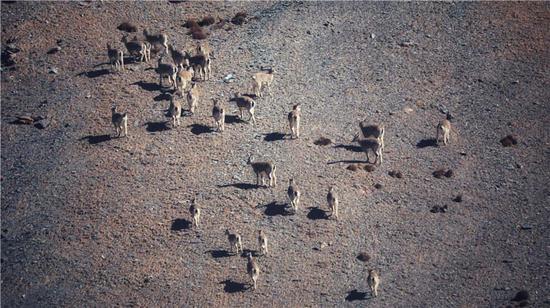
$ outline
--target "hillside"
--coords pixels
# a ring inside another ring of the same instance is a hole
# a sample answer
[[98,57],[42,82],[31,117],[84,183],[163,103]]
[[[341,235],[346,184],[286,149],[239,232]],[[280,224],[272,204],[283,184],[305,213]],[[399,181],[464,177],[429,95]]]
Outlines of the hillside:
[[[253,306],[496,307],[519,304],[511,301],[519,290],[527,290],[532,307],[550,306],[550,184],[550,82],[550,8],[547,2],[450,3],[340,2],[2,2],[1,147],[1,306]],[[208,14],[228,21],[208,28],[208,42],[215,52],[210,80],[197,82],[202,94],[196,115],[183,117],[181,126],[173,129],[167,111],[170,97],[158,87],[157,55],[148,63],[128,63],[125,72],[110,72],[105,44],[123,46],[118,25],[128,20],[138,26],[138,31],[166,32],[170,44],[182,48],[196,45],[183,24],[190,18],[200,19]],[[228,101],[235,92],[249,92],[252,74],[266,66],[276,69],[271,96],[257,97],[256,124],[238,120],[236,106]],[[384,161],[371,172],[364,170],[366,156],[352,141],[362,119],[386,125]],[[241,233],[245,250],[258,251],[257,230],[263,229],[269,237],[270,255],[255,257],[262,271],[256,292],[249,288],[245,256],[230,255],[225,229]],[[272,160],[277,167],[278,186],[271,188],[255,187],[255,175],[246,163],[251,153],[259,160]],[[110,108],[114,105],[129,114],[128,138],[113,138]],[[211,99],[220,99],[228,112],[224,133],[212,132]],[[302,105],[301,138],[289,140],[287,114],[297,102]],[[453,130],[449,145],[433,145],[437,123],[450,113]],[[286,207],[288,179],[294,178],[302,192],[300,208],[296,214]],[[340,200],[340,220],[330,219],[325,197],[330,186],[336,187]],[[381,276],[379,296],[372,299],[367,283],[367,270],[377,268]],[[190,227],[189,201],[195,197],[203,212],[200,228]],[[17,116],[45,117],[36,125],[17,124]],[[516,136],[517,144],[505,148],[499,140],[508,135]],[[239,26],[230,21],[239,12],[247,12],[246,22]],[[450,177],[435,178],[432,173],[440,168],[453,170]],[[333,142],[324,146],[314,144],[322,136]],[[237,78],[228,84],[222,79],[230,73]],[[357,260],[359,253],[369,254],[368,262]],[[390,171],[402,172],[402,178],[389,176]]]

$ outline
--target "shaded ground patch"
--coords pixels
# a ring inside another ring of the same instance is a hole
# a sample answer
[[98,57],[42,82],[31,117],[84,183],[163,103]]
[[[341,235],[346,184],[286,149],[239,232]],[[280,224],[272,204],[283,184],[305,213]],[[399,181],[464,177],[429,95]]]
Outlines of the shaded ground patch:
[[81,138],[80,140],[84,140],[88,141],[88,143],[93,145],[108,141],[112,139],[111,135],[107,134],[103,135],[95,135],[97,136],[92,135]]
[[217,186],[221,188],[230,187],[234,187],[240,189],[246,190],[255,189],[262,187],[258,185],[249,183],[234,183],[230,184],[220,185]]
[[224,292],[229,293],[233,293],[242,292],[246,290],[246,284],[242,283],[236,282],[230,279],[226,280],[219,283],[225,285],[224,288]]
[[164,121],[160,122],[148,122],[145,124],[147,132],[157,132],[170,130],[169,126],[168,125],[169,122],[167,121]]
[[417,148],[436,147],[437,147],[437,143],[435,138],[429,138],[427,139],[423,139],[419,141],[416,145]]
[[310,210],[308,214],[307,213],[307,218],[313,220],[318,220],[323,219],[327,220],[329,219],[329,215],[326,213],[328,212],[317,207],[308,207],[309,211]]
[[353,301],[359,300],[363,300],[367,299],[367,293],[365,292],[359,292],[355,289],[356,290],[349,291],[348,294],[345,298],[345,300],[350,302]]
[[191,127],[191,132],[195,135],[199,135],[207,133],[211,133],[215,131],[210,127],[205,125],[199,124],[193,124],[188,126],[189,127]]
[[179,231],[186,230],[190,229],[191,225],[191,222],[185,219],[179,218],[172,221],[171,230],[174,231]]
[[269,216],[274,216],[278,215],[285,216],[293,214],[286,209],[287,204],[282,203],[278,203],[275,201],[272,202],[264,206],[266,208],[265,209],[264,213]]
[[264,141],[270,142],[274,141],[278,141],[283,140],[286,135],[287,134],[277,132],[273,132],[273,133],[264,134]]

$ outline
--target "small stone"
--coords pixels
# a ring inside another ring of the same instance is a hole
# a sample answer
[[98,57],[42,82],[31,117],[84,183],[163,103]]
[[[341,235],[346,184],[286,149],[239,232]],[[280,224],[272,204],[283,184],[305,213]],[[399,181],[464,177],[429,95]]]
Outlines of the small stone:
[[413,112],[414,111],[413,109],[409,107],[406,107],[402,110],[407,114],[409,114]]
[[53,74],[58,74],[58,69],[56,68],[51,67],[48,69],[48,73]]
[[39,121],[35,123],[35,127],[39,129],[44,129],[48,127],[50,123],[49,120],[45,119],[43,119],[39,120]]
[[363,262],[368,262],[370,260],[370,256],[365,252],[362,252],[358,254],[357,259]]
[[56,46],[52,48],[46,53],[49,54],[54,54],[60,51],[61,51],[61,47],[60,46]]
[[365,165],[364,168],[364,170],[368,172],[372,172],[376,170],[376,167],[372,165]]
[[524,224],[520,226],[521,230],[531,230],[533,227],[531,225],[527,224]]
[[370,36],[371,39],[375,39],[376,37],[377,36],[373,33],[371,33]]

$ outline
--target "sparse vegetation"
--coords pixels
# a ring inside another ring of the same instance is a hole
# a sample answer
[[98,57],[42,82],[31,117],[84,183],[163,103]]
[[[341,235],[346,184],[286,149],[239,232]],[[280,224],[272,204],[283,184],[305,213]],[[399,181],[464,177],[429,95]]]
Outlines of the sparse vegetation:
[[245,12],[238,12],[231,20],[232,23],[236,25],[241,25],[245,23],[246,21],[247,13]]
[[119,30],[124,31],[130,33],[137,32],[138,30],[137,26],[129,22],[123,22],[116,28]]
[[376,170],[376,167],[373,165],[368,164],[364,166],[364,170],[368,172],[372,172]]
[[199,23],[198,21],[198,25],[202,27],[209,26],[215,23],[216,21],[216,20],[213,16],[209,15],[207,16],[205,16]]
[[504,147],[508,147],[513,146],[518,144],[518,141],[516,136],[512,135],[507,135],[507,136],[501,139],[500,142]]

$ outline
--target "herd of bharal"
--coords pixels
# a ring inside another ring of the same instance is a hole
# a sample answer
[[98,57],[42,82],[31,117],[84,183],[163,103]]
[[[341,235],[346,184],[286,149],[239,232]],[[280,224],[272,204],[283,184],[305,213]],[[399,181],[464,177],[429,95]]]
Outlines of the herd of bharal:
[[[122,39],[128,54],[138,62],[150,62],[152,48],[159,48],[163,50],[159,57],[156,72],[159,76],[159,85],[163,89],[163,81],[166,77],[174,90],[174,94],[170,96],[170,105],[169,112],[173,121],[173,127],[177,127],[180,123],[181,115],[183,111],[182,101],[186,98],[188,105],[188,110],[191,115],[195,112],[201,95],[196,81],[209,79],[211,74],[211,65],[214,53],[207,42],[198,43],[193,50],[178,50],[168,43],[168,38],[165,33],[151,34],[145,29],[142,38],[135,37],[130,41],[126,35]],[[275,72],[273,67],[253,74],[253,94],[245,94],[237,93],[228,101],[236,103],[242,120],[245,110],[249,115],[249,119],[255,123],[254,111],[256,106],[255,98],[261,98],[266,89],[270,95]],[[353,142],[357,142],[366,154],[369,163],[369,151],[373,152],[375,157],[374,165],[378,162],[382,163],[382,155],[384,148],[384,126],[363,121],[359,123],[360,132],[355,135]],[[248,160],[256,176],[256,185],[265,185],[265,178],[269,180],[269,187],[276,185],[276,165],[272,162],[265,162],[255,161],[251,155]],[[300,137],[301,105],[297,103],[287,115],[291,139]],[[127,128],[128,114],[117,112],[117,106],[112,106],[112,121],[118,138],[124,132],[125,137],[128,133]],[[223,132],[225,127],[225,109],[218,99],[213,99],[212,116],[216,131]],[[124,50],[107,45],[108,57],[113,70],[124,71]],[[261,269],[250,251],[247,255],[247,273],[252,281],[253,288],[256,289]],[[291,207],[296,213],[299,205],[301,192],[294,180],[290,178],[287,192]],[[436,141],[438,144],[441,134],[444,144],[448,145],[451,129],[451,124],[448,118],[438,123],[436,131]],[[330,186],[327,196],[327,202],[333,217],[338,220],[338,197],[334,186]],[[378,288],[380,281],[379,273],[371,268],[368,272],[367,282],[373,295],[378,297]],[[238,253],[243,251],[241,238],[240,234],[225,230],[232,251]],[[193,198],[189,211],[192,217],[193,226],[199,227],[200,223],[201,210]],[[268,255],[268,240],[266,234],[260,229],[258,236],[260,251],[262,255]],[[173,63],[166,63],[164,59],[167,53],[171,56]]]

